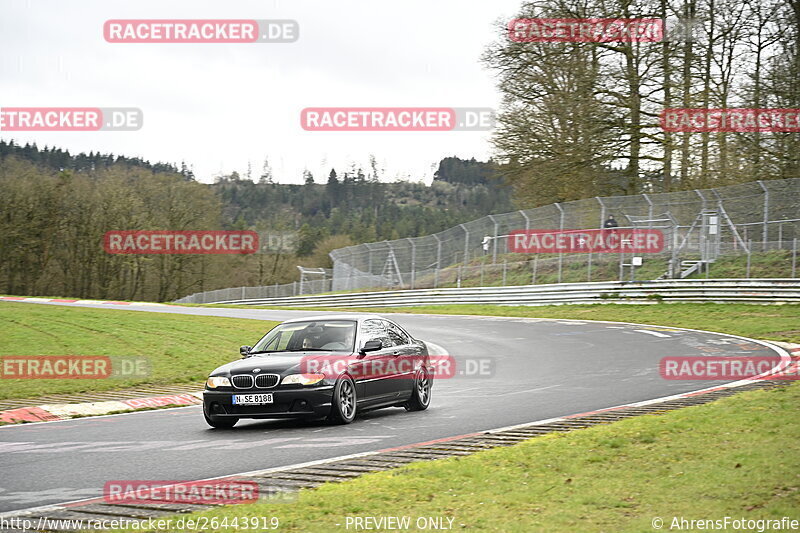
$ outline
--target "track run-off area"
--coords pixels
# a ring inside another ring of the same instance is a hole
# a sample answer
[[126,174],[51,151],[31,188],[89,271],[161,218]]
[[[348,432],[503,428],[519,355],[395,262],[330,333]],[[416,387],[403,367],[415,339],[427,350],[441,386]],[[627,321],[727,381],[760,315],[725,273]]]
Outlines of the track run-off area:
[[[455,358],[464,373],[434,382],[430,409],[416,413],[394,408],[364,413],[351,425],[336,426],[314,421],[270,420],[241,420],[233,430],[213,430],[204,423],[201,406],[0,427],[0,513],[99,497],[109,480],[199,480],[397,447],[639,402],[719,386],[727,381],[666,380],[658,370],[663,357],[732,356],[771,357],[778,365],[786,352],[763,343],[729,335],[667,327],[592,321],[440,315],[394,314],[390,316],[416,337],[441,348]],[[100,303],[39,302],[43,304],[263,320],[278,320],[323,314],[318,311],[297,311],[196,307],[137,304],[119,306]],[[252,344],[258,339],[242,338],[240,344]],[[237,346],[231,346],[231,360],[236,359]]]

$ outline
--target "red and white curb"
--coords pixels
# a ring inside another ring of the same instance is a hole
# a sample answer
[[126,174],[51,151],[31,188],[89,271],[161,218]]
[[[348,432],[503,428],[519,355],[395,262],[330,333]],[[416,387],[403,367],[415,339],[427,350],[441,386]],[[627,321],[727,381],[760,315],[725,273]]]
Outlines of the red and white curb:
[[188,393],[128,399],[122,400],[66,404],[47,404],[36,406],[13,409],[0,412],[0,421],[10,424],[57,421],[78,417],[91,416],[171,406],[185,406],[202,404],[202,391]]
[[69,303],[93,305],[101,304],[108,305],[140,305],[161,306],[165,306],[169,304],[150,302],[138,302],[116,301],[98,300],[76,299],[54,298],[23,297],[9,296],[0,296],[0,301],[24,302],[37,303]]
[[796,376],[800,375],[800,344],[796,344],[774,341],[771,343],[781,347],[790,354],[791,362],[780,371],[787,374]]

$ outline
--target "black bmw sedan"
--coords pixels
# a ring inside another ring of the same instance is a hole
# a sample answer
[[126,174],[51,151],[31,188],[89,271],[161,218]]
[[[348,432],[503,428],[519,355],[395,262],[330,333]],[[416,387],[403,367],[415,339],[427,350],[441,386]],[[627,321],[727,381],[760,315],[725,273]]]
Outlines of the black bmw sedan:
[[260,419],[296,417],[325,418],[337,423],[351,423],[359,412],[378,408],[396,406],[411,411],[425,410],[430,405],[433,370],[425,343],[414,338],[395,322],[376,315],[333,315],[290,320],[282,323],[271,330],[253,346],[241,346],[242,359],[222,366],[213,371],[207,381],[203,399],[203,409],[206,422],[216,428],[231,428],[242,418]]

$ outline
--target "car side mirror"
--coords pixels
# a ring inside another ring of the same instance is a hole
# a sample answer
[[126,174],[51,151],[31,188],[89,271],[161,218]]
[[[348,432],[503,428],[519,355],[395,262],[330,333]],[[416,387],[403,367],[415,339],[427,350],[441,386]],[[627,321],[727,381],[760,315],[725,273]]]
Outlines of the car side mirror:
[[240,347],[240,353],[243,359],[249,357],[250,352],[252,348],[253,347],[246,345]]
[[375,340],[370,340],[366,342],[363,346],[360,351],[361,354],[367,354],[365,353],[381,350],[383,347],[381,340],[373,339]]

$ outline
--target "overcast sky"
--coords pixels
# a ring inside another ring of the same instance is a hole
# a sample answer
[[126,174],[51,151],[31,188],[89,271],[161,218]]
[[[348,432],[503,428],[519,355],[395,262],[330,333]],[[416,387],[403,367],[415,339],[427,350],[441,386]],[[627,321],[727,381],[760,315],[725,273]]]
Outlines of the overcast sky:
[[[370,153],[375,155],[387,181],[396,178],[430,181],[439,159],[446,156],[488,158],[491,154],[488,132],[306,132],[300,127],[299,114],[304,107],[498,107],[499,95],[492,75],[478,60],[487,45],[498,38],[498,26],[514,16],[521,0],[408,0],[400,2],[324,0],[206,1],[42,1],[0,0],[0,107],[139,107],[144,113],[144,128],[134,132],[0,132],[0,139],[59,146],[74,152],[101,151],[178,164],[185,160],[202,182],[235,170],[244,175],[250,161],[256,180],[267,156],[278,182],[299,182],[304,168],[311,170],[317,182],[324,182],[331,167],[342,173],[352,161],[366,169]],[[300,26],[300,40],[286,44],[110,44],[103,39],[103,23],[109,19],[294,19]]]

